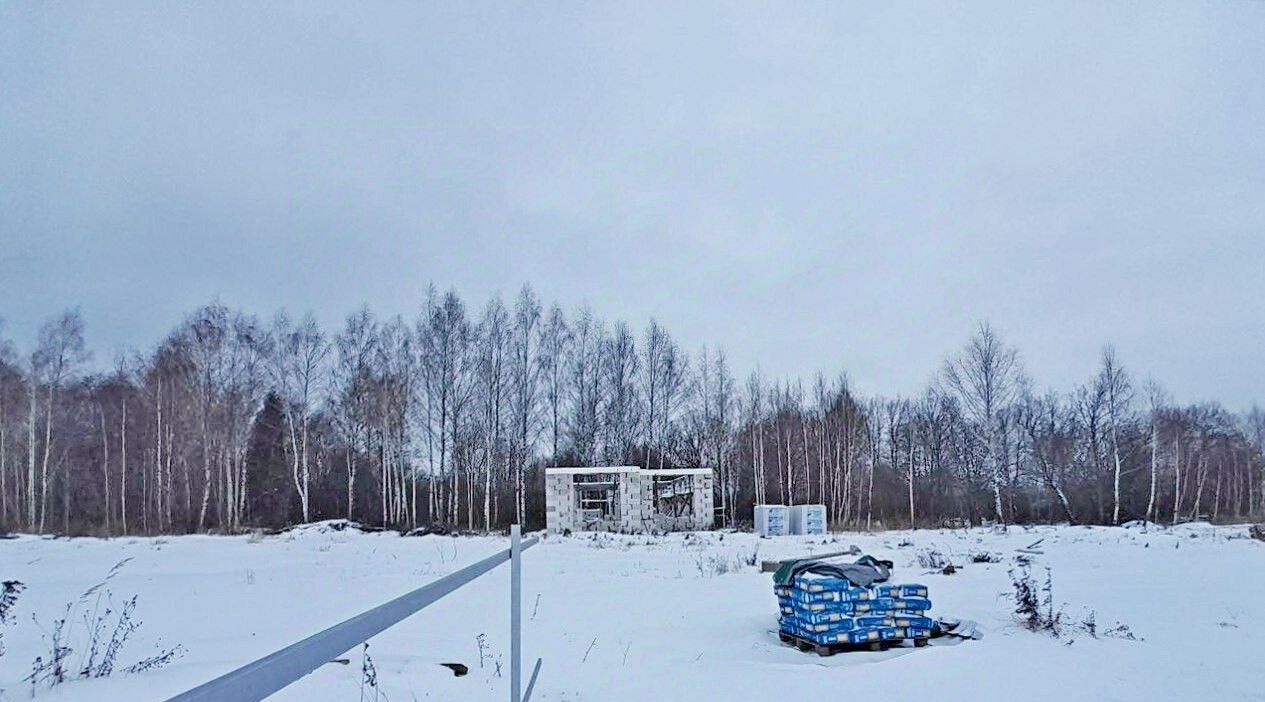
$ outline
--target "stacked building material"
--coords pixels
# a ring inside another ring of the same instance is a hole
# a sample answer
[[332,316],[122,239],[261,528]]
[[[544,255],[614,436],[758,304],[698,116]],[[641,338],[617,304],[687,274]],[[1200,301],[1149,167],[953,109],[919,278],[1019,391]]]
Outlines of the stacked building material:
[[788,584],[775,586],[780,612],[780,630],[783,635],[820,646],[871,644],[912,640],[918,645],[930,637],[934,620],[925,615],[931,606],[926,586],[914,584],[875,584],[869,587],[859,587],[847,579],[807,572],[797,574]]
[[825,505],[817,504],[809,504],[807,505],[794,505],[789,507],[790,534],[799,535],[816,535],[825,534],[827,529],[827,519]]
[[786,535],[789,531],[789,511],[788,506],[766,504],[754,506],[754,519],[755,533],[760,537]]

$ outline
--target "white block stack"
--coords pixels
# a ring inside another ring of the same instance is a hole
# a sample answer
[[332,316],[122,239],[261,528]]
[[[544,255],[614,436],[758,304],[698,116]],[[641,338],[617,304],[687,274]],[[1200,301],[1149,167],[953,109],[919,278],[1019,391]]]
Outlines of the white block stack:
[[811,505],[794,505],[789,508],[789,534],[812,535],[825,534],[827,529],[826,509],[824,505],[815,504]]
[[787,535],[789,526],[789,509],[783,505],[754,505],[754,525],[755,533],[759,536],[768,536]]

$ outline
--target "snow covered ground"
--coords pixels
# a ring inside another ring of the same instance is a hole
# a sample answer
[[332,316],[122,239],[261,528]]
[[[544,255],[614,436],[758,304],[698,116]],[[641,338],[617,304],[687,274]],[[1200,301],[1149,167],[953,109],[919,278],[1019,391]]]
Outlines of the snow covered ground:
[[[679,534],[666,537],[591,535],[550,538],[524,554],[524,652],[527,668],[540,655],[545,663],[534,699],[555,701],[811,699],[1132,700],[1265,700],[1265,609],[1259,596],[1265,579],[1265,544],[1246,538],[1246,528],[1193,525],[1167,529],[1075,527],[1013,528],[1003,535],[982,530],[895,532],[767,539],[732,533]],[[162,700],[507,546],[504,538],[405,537],[310,528],[279,536],[80,539],[20,538],[0,541],[0,580],[16,579],[28,584],[3,635],[0,682],[4,700],[28,699],[31,685],[22,682],[37,655],[49,655],[32,615],[47,631],[66,606],[123,560],[130,559],[106,585],[115,602],[137,594],[140,628],[119,658],[119,668],[176,643],[188,652],[161,671],[74,682],[35,691],[37,700]],[[779,644],[770,578],[743,561],[838,550],[854,543],[875,556],[895,560],[895,581],[928,584],[936,615],[974,619],[987,631],[985,639],[949,646],[818,657]],[[501,567],[370,641],[383,700],[505,700],[508,687],[508,567]],[[1043,554],[1032,556],[1038,581],[1052,568],[1055,600],[1074,621],[1093,609],[1100,630],[1120,621],[1139,639],[1097,638],[1076,631],[1061,639],[1024,630],[1013,621],[1009,571],[1018,549],[1040,539]],[[330,664],[275,696],[277,700],[361,700],[361,654],[349,652],[350,665]],[[929,573],[915,562],[920,551],[935,548],[961,567],[956,575]],[[78,620],[70,633],[78,661],[85,625]],[[465,663],[471,674],[456,678],[440,662]],[[1000,564],[969,563],[971,554],[997,553]],[[487,642],[481,665],[477,636]]]

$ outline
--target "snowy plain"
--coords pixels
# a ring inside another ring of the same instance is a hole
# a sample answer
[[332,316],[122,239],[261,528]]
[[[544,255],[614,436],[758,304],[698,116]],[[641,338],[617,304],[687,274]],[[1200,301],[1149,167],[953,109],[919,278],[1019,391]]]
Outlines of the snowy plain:
[[[1172,528],[1012,527],[1004,534],[988,530],[927,530],[762,539],[743,533],[710,532],[653,537],[594,534],[548,537],[524,554],[524,664],[528,671],[538,655],[545,662],[533,699],[542,701],[839,699],[1102,700],[1265,700],[1265,611],[1259,594],[1265,581],[1265,543],[1247,539],[1247,527],[1190,524]],[[66,606],[127,558],[106,586],[114,603],[138,595],[137,618],[144,623],[119,657],[121,667],[155,652],[157,646],[182,645],[186,654],[162,670],[36,688],[33,699],[53,701],[162,700],[506,547],[507,538],[423,536],[338,531],[311,525],[277,536],[73,539],[26,536],[0,541],[0,580],[18,579],[27,585],[2,636],[7,653],[0,659],[0,699],[12,702],[32,697],[28,676],[35,656],[48,654],[45,632]],[[347,665],[329,664],[274,696],[276,700],[501,701],[508,696],[508,566],[498,568],[371,640],[369,650],[381,687],[362,691],[362,650],[350,651]],[[770,577],[746,562],[833,551],[852,546],[896,564],[893,581],[927,584],[934,614],[976,620],[987,636],[961,645],[815,656],[780,644]],[[1039,582],[1052,572],[1054,600],[1074,622],[1093,610],[1100,631],[1118,622],[1127,625],[1137,640],[1091,636],[1078,630],[1059,638],[1022,629],[1014,618],[1010,575],[1018,549],[1040,540],[1031,570]],[[948,556],[960,569],[947,576],[918,566],[917,556],[930,548]],[[82,651],[85,625],[71,621],[70,644]],[[456,678],[442,662],[464,663],[470,674]],[[971,563],[971,555],[988,552],[1002,559],[997,563]]]

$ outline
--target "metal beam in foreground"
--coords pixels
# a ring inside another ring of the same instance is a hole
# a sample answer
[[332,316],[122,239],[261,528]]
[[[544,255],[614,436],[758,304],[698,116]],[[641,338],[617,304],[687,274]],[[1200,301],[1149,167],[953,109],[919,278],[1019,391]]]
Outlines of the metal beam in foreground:
[[542,665],[542,659],[538,658],[536,662],[525,692],[520,696],[521,684],[521,553],[523,549],[520,525],[514,523],[511,527],[511,598],[510,607],[511,619],[510,623],[511,637],[511,702],[529,702],[533,690]]
[[[167,702],[257,702],[296,681],[337,657],[494,568],[511,557],[511,549],[506,549],[428,584],[188,691],[170,698]],[[538,537],[522,542],[520,551],[536,545]]]
[[511,538],[510,557],[511,563],[510,586],[511,681],[511,702],[521,702],[523,698],[521,694],[521,584],[521,534],[520,525],[514,523],[511,527]]
[[522,702],[529,702],[542,665],[543,660],[539,657],[536,662],[526,690],[522,699]]

